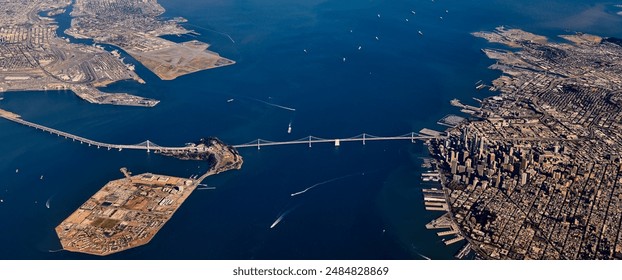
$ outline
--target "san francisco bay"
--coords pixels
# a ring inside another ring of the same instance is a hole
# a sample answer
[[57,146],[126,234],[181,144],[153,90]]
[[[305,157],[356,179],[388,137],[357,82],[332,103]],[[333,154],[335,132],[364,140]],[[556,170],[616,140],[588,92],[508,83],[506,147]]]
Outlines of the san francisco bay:
[[[20,114],[27,120],[103,142],[131,144],[149,140],[164,146],[178,146],[214,135],[229,144],[242,144],[254,139],[291,140],[310,135],[328,138],[342,138],[364,133],[393,136],[428,128],[443,130],[435,121],[450,113],[459,112],[448,103],[453,97],[475,105],[472,97],[483,98],[493,93],[474,89],[478,79],[488,83],[500,75],[486,68],[493,63],[479,51],[488,43],[469,34],[501,25],[513,26],[546,36],[578,31],[621,38],[619,9],[611,3],[589,3],[585,1],[521,1],[520,5],[497,1],[477,2],[449,0],[423,1],[283,1],[178,1],[159,1],[167,10],[163,17],[181,16],[189,20],[183,26],[201,35],[168,36],[175,42],[196,39],[212,44],[209,49],[236,61],[234,65],[195,73],[164,82],[126,54],[125,62],[133,64],[146,83],[120,82],[109,86],[103,91],[122,92],[162,100],[155,108],[135,108],[88,104],[68,91],[3,93],[0,108]],[[344,143],[338,148],[330,144],[284,146],[241,149],[244,168],[210,177],[204,182],[211,188],[195,191],[149,244],[107,257],[113,259],[423,259],[452,259],[461,244],[446,246],[434,232],[425,230],[425,224],[439,214],[424,211],[421,188],[436,186],[420,180],[422,158],[428,154],[421,142],[397,141],[393,142]],[[126,167],[135,174],[150,172],[185,177],[204,172],[208,164],[173,159],[137,151],[110,151],[82,145],[1,119],[0,124],[0,221],[0,259],[101,259],[93,256],[61,251],[53,228],[107,182],[122,177],[119,168]],[[68,27],[69,15],[59,15],[60,29]]]

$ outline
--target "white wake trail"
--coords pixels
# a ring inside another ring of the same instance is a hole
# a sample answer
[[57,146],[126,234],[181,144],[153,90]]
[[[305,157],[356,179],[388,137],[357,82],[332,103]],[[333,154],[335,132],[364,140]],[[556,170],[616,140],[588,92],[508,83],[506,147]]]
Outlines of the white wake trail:
[[231,40],[231,42],[235,44],[236,43],[232,37],[229,34],[222,32],[211,29],[196,25],[188,23],[184,23],[187,25],[193,26],[197,28],[212,32],[217,33],[223,35],[227,37]]
[[298,206],[296,206],[286,211],[279,216],[273,223],[270,227],[270,229],[274,228],[276,226],[281,222],[283,218],[289,214],[291,212],[295,210]]
[[294,193],[293,193],[289,196],[296,196],[304,193],[312,189],[322,185],[327,184],[332,182],[350,177],[359,175],[363,175],[365,173],[353,173],[355,174],[351,174],[339,177],[334,178],[318,183],[315,184],[301,191]]
[[283,109],[296,112],[295,111],[297,110],[294,108],[288,107],[272,103],[257,99],[253,98],[249,98],[251,99],[262,103],[267,105]]

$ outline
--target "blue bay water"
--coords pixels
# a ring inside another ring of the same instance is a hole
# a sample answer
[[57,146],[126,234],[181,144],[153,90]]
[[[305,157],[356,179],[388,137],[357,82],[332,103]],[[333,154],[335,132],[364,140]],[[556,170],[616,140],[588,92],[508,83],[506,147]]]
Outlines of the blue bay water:
[[[119,82],[103,90],[114,92],[125,92],[162,100],[156,108],[134,108],[91,105],[65,91],[5,93],[0,108],[19,113],[25,119],[100,141],[115,143],[138,143],[148,139],[162,145],[179,145],[213,135],[233,145],[257,139],[289,140],[311,135],[330,138],[348,137],[363,133],[392,136],[427,128],[443,129],[435,122],[446,114],[458,112],[448,104],[453,97],[470,103],[471,97],[483,98],[489,93],[474,90],[475,81],[489,82],[500,74],[486,68],[492,63],[479,50],[489,45],[468,33],[506,25],[553,37],[569,30],[621,37],[620,22],[614,3],[585,1],[434,1],[317,1],[309,0],[183,1],[164,0],[165,17],[183,16],[190,21],[185,26],[202,34],[195,38],[212,44],[210,49],[236,61],[236,65],[191,74],[172,81],[161,81],[129,56],[125,58],[148,83]],[[405,142],[347,143],[338,148],[329,145],[270,147],[240,150],[245,162],[242,169],[207,178],[205,183],[217,189],[196,191],[149,244],[107,257],[113,259],[422,259],[421,254],[434,259],[451,259],[461,245],[445,246],[433,231],[426,231],[423,225],[440,214],[424,211],[420,188],[434,186],[420,181],[421,157],[427,156],[424,145]],[[53,228],[107,182],[121,177],[119,167],[128,167],[133,173],[152,172],[182,177],[206,171],[205,163],[181,161],[135,151],[107,151],[84,146],[0,119],[0,221],[0,259],[97,259],[101,258],[67,252],[49,253],[60,248]],[[348,175],[352,176],[332,181],[294,197],[290,195],[322,182]],[[256,99],[295,108],[295,112],[268,106]],[[64,28],[70,23],[66,15],[58,18]],[[286,211],[287,215],[271,230],[272,223]],[[170,37],[175,40],[196,39],[192,36]],[[286,131],[291,121],[292,133]]]

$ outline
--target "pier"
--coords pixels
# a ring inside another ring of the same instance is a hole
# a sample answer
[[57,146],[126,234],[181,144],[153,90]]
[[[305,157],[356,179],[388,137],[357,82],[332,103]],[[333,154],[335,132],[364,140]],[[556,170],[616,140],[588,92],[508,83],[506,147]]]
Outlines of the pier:
[[[443,230],[436,233],[439,237],[452,237],[447,240],[443,239],[443,242],[448,246],[461,241],[465,239],[460,230],[458,225],[453,221],[444,191],[436,188],[429,189],[422,189],[424,200],[424,206],[427,211],[440,211],[446,213],[425,225],[428,230]],[[470,247],[466,249],[463,248],[464,252],[458,254],[462,259],[470,251]]]

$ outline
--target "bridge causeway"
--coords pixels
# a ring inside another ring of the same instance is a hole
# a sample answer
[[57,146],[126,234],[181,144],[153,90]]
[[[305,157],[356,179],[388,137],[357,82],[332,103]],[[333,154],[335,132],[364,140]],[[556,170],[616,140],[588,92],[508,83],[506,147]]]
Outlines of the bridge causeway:
[[[440,138],[443,136],[433,136],[423,135],[414,132],[392,137],[386,137],[376,136],[364,133],[352,137],[344,138],[337,138],[329,139],[309,136],[295,140],[287,141],[271,141],[259,139],[244,144],[232,145],[235,149],[253,147],[261,150],[261,147],[304,144],[310,147],[314,144],[321,143],[334,143],[335,146],[339,146],[344,142],[360,142],[364,145],[369,141],[384,141],[409,140],[414,143],[418,140],[424,140],[436,138]],[[22,119],[19,115],[0,109],[0,117],[16,123],[62,137],[85,144],[99,148],[116,149],[120,151],[124,149],[135,150],[141,150],[161,152],[192,150],[192,146],[178,147],[166,147],[160,146],[148,140],[137,144],[131,145],[113,144],[100,142],[89,139],[48,127],[30,122]]]

